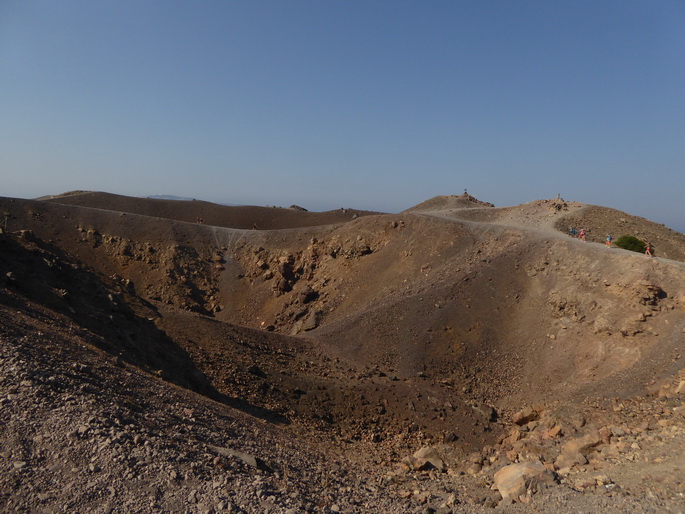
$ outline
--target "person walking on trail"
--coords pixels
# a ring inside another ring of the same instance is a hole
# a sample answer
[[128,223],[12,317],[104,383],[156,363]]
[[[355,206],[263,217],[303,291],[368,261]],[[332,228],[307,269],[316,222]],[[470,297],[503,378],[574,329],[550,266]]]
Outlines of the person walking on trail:
[[586,230],[583,228],[581,228],[579,234],[579,238],[583,241],[585,242],[586,240]]
[[647,242],[645,248],[645,255],[647,255],[651,257],[653,257],[652,248],[652,244],[649,242]]
[[606,245],[609,249],[611,247],[611,243],[612,243],[613,238],[610,234],[606,236]]

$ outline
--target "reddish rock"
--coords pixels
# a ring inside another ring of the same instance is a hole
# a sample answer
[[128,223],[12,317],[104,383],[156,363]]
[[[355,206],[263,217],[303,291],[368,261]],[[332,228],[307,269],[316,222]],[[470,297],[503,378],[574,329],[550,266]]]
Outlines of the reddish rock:
[[544,437],[547,438],[552,439],[562,435],[562,429],[560,425],[556,425],[544,433]]
[[494,475],[494,484],[503,498],[512,498],[517,500],[522,496],[527,494],[536,492],[540,483],[552,483],[553,479],[552,475],[547,470],[542,462],[538,461],[534,461],[515,464],[512,464],[501,469]]
[[531,407],[527,407],[513,415],[513,422],[520,426],[526,424],[539,418],[539,413]]
[[422,460],[426,463],[435,468],[441,471],[445,471],[446,467],[445,463],[437,452],[433,447],[424,447],[417,451],[413,456],[416,459],[420,461]]
[[604,442],[598,430],[594,430],[581,437],[572,439],[565,444],[562,448],[561,454],[555,463],[556,469],[562,469],[570,467],[577,464],[585,464],[587,461],[587,455],[592,452],[597,450],[599,446]]

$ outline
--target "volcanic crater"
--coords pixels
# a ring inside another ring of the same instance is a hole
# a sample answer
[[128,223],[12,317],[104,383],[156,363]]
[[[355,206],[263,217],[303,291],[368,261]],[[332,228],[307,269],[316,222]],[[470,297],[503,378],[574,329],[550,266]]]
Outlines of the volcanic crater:
[[[396,215],[343,208],[318,214],[301,208],[225,206],[205,202],[135,198],[99,192],[75,191],[35,200],[0,198],[5,218],[0,241],[0,369],[0,466],[0,502],[9,510],[260,512],[475,512],[504,507],[512,511],[681,511],[685,488],[685,236],[662,225],[612,209],[555,198],[501,209],[468,195],[435,197]],[[606,234],[636,236],[654,243],[655,258],[603,244]],[[570,236],[569,227],[586,228],[587,242]]]

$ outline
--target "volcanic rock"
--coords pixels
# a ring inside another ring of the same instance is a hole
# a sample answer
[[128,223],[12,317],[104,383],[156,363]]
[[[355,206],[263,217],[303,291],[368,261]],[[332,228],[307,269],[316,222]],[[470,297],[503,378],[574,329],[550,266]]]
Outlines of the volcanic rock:
[[553,483],[553,477],[550,472],[546,469],[543,463],[539,461],[532,461],[508,465],[499,470],[494,476],[494,485],[498,490],[503,498],[510,498],[517,500],[523,496],[532,494],[536,492],[541,484],[549,484]]

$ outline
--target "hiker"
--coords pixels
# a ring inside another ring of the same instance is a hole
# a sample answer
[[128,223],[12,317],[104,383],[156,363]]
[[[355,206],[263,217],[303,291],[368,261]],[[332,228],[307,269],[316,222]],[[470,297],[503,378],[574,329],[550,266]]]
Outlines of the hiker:
[[649,242],[646,243],[645,251],[645,255],[647,255],[651,257],[653,257],[652,248],[652,244]]
[[610,234],[606,236],[606,245],[609,249],[611,247],[611,243],[612,243],[613,238]]
[[586,240],[586,230],[583,228],[580,229],[579,237],[581,240],[585,242]]

